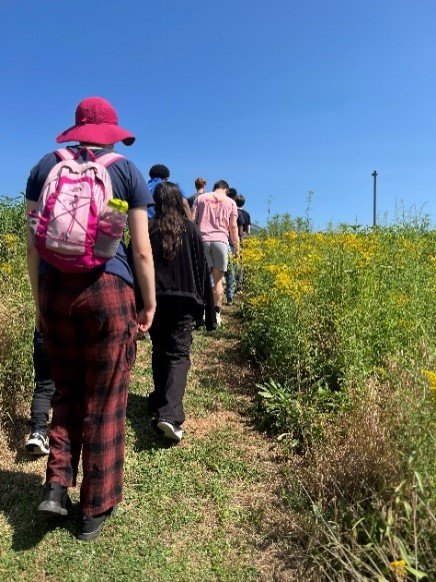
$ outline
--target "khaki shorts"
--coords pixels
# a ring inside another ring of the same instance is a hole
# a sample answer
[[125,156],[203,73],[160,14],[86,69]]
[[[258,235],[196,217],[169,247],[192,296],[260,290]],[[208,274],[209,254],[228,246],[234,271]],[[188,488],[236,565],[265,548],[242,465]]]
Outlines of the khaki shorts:
[[228,244],[221,242],[204,242],[204,246],[205,254],[209,269],[215,268],[223,272],[227,272],[228,258]]

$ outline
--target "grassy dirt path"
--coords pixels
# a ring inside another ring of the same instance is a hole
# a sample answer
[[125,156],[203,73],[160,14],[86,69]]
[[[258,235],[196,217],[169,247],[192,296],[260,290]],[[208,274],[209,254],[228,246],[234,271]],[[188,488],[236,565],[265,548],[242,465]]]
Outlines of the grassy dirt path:
[[[73,536],[79,525],[78,509],[65,521],[47,522],[36,513],[44,478],[45,459],[30,460],[17,445],[23,443],[26,430],[25,421],[15,421],[11,426],[0,468],[0,580],[62,581],[121,580],[188,582],[207,581],[295,580],[279,539],[285,517],[280,508],[283,463],[275,443],[256,430],[250,420],[255,380],[248,366],[240,364],[236,316],[232,308],[224,313],[226,325],[215,334],[196,332],[185,407],[187,415],[184,438],[179,445],[171,445],[155,436],[145,413],[146,396],[151,388],[150,343],[144,340],[138,344],[138,357],[133,374],[127,412],[127,449],[125,471],[125,499],[98,539],[91,543],[80,542]],[[72,491],[73,502],[77,502],[77,492]]]

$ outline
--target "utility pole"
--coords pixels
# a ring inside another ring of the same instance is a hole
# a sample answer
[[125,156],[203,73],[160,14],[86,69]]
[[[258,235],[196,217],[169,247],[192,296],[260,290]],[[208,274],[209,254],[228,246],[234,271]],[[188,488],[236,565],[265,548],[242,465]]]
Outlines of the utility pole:
[[376,185],[377,171],[374,170],[372,174],[373,180],[373,226],[374,228],[377,224],[376,209]]

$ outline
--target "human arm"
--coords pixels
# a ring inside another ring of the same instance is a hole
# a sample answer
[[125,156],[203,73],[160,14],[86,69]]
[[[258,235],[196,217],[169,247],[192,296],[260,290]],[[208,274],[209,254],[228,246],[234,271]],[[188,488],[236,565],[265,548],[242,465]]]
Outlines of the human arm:
[[190,207],[189,204],[188,200],[186,198],[182,198],[183,208],[184,206],[185,213],[187,217],[190,221],[193,221],[194,217]]
[[246,227],[246,231],[247,235],[250,235],[251,233],[251,218],[249,213],[247,211],[246,216],[246,221],[245,225]]
[[[27,234],[27,267],[35,308],[35,328],[39,331],[41,331],[41,321],[39,305],[38,284],[38,269],[40,261],[40,256],[31,239],[30,231],[28,229]],[[27,200],[26,204],[27,218],[28,213],[36,209],[37,203],[33,201]]]
[[235,258],[239,258],[240,245],[238,229],[237,222],[237,214],[231,214],[230,219],[229,230],[230,240],[234,249]]
[[213,331],[217,328],[216,313],[212,289],[211,274],[207,262],[204,249],[204,244],[200,232],[196,226],[192,226],[191,229],[192,234],[190,238],[191,242],[191,246],[193,253],[193,265],[195,265],[195,276],[198,277],[198,288],[200,291],[203,302],[202,325],[204,325],[207,331]]
[[243,237],[242,236],[244,225],[244,219],[243,217],[242,210],[238,208],[237,222],[238,232],[239,238]]
[[131,239],[132,257],[138,284],[140,288],[144,306],[142,310],[138,313],[137,319],[138,329],[141,333],[147,332],[152,323],[156,307],[155,280],[153,259],[148,230],[147,210],[143,206],[129,210],[128,217],[128,222]]

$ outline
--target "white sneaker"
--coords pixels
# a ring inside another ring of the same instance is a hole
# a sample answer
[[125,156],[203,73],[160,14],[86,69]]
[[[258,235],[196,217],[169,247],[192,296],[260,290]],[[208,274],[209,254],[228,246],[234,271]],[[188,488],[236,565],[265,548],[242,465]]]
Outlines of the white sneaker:
[[26,450],[31,454],[36,455],[49,455],[49,440],[47,434],[40,431],[36,431],[31,433],[25,445]]
[[170,439],[178,442],[182,439],[183,433],[182,429],[177,425],[168,421],[160,420],[157,424],[158,429],[160,429],[165,436]]
[[220,312],[216,312],[216,317],[217,327],[220,327],[222,323],[221,313]]

